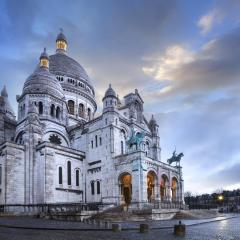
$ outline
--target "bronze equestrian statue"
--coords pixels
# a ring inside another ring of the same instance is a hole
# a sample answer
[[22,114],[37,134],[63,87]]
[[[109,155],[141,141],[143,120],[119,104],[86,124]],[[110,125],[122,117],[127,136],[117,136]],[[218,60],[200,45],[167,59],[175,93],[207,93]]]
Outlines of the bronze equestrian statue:
[[135,131],[132,127],[131,131],[131,135],[127,141],[126,142],[126,143],[129,147],[130,148],[135,145],[137,150],[138,149],[139,149],[140,144],[144,138],[145,136],[145,135],[144,131],[140,132],[135,132]]
[[177,155],[176,153],[176,149],[173,153],[172,157],[171,158],[167,160],[168,164],[170,165],[174,162],[181,164],[180,163],[181,158],[185,155],[182,153],[182,152]]

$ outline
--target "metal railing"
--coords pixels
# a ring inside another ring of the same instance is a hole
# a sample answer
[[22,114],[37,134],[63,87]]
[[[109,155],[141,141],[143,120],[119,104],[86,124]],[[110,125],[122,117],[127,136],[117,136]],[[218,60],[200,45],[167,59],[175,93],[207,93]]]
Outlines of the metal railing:
[[101,203],[87,203],[89,204],[83,203],[56,203],[52,204],[10,204],[0,205],[0,212],[10,212],[39,213],[50,213],[65,212],[69,213],[74,212],[74,213],[86,211],[99,211],[103,204]]

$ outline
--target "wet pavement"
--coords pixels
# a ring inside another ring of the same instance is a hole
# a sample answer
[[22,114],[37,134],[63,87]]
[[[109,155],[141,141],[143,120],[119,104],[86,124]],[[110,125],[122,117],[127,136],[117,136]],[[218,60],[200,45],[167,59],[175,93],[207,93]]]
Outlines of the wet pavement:
[[[155,229],[150,229],[149,233],[141,234],[136,230],[128,230],[116,233],[109,230],[108,231],[95,229],[94,231],[88,230],[89,224],[85,224],[76,222],[64,222],[40,219],[20,218],[15,219],[13,218],[0,218],[0,226],[4,220],[4,223],[13,225],[15,221],[15,226],[19,226],[20,222],[26,226],[31,224],[32,227],[36,226],[40,227],[47,226],[53,228],[53,226],[57,228],[64,226],[67,228],[72,225],[72,230],[53,230],[31,229],[23,229],[0,227],[0,240],[28,240],[32,239],[41,240],[73,240],[94,240],[96,239],[129,240],[127,239],[136,240],[177,239],[202,240],[240,240],[240,217],[236,217],[223,220],[219,219],[219,221],[204,223],[187,227],[185,237],[175,237],[173,234],[173,228]],[[157,224],[163,224],[167,227],[174,223],[174,221],[162,221],[158,223],[154,221],[150,223],[152,227]],[[77,230],[81,226],[81,231]]]

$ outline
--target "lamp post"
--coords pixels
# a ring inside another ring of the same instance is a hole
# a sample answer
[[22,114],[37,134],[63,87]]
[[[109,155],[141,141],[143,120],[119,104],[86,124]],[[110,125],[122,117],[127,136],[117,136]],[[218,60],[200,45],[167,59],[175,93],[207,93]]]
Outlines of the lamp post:
[[[224,207],[223,206],[224,197],[221,193],[221,195],[218,195],[218,200],[220,204],[220,206]],[[223,207],[222,210],[224,210]]]

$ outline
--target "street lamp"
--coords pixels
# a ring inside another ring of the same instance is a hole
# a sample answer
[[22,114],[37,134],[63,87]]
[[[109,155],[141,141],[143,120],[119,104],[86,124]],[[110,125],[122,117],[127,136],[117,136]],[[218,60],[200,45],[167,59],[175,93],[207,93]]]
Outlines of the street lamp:
[[223,201],[224,200],[224,196],[223,195],[219,195],[218,198],[219,201]]
[[222,195],[218,195],[218,200],[220,204],[220,207],[222,207],[222,210],[219,211],[224,211],[223,206],[224,196]]

